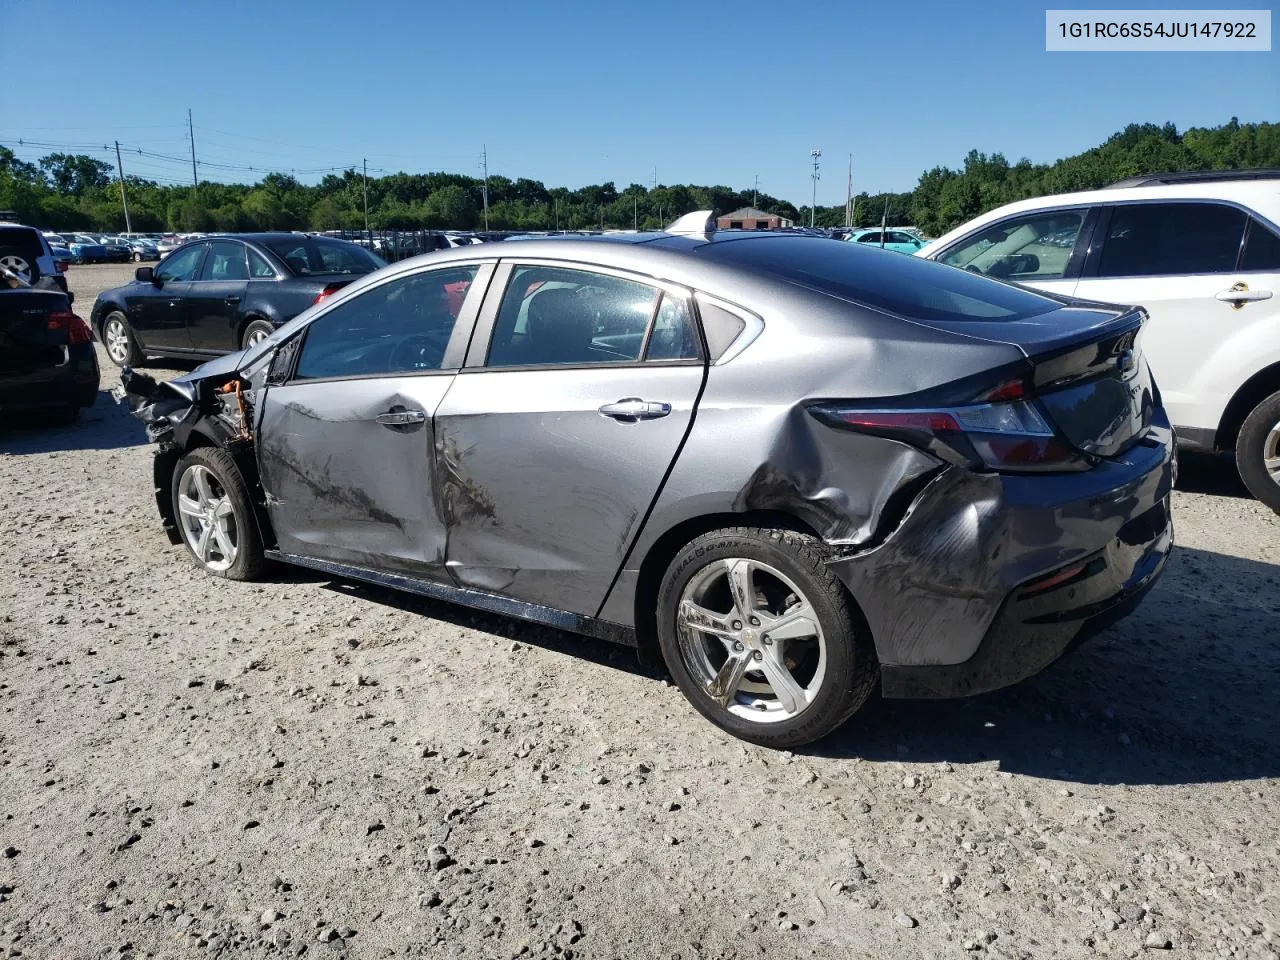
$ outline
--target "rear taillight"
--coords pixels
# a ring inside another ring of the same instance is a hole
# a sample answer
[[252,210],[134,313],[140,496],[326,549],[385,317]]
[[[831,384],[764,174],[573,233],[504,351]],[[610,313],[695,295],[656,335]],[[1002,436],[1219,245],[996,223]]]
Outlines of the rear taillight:
[[92,331],[82,318],[69,310],[49,314],[47,321],[47,328],[51,331],[62,331],[66,333],[68,345],[79,345],[91,343],[93,339]]
[[63,260],[56,260],[55,265],[56,271],[60,273],[66,273],[68,266],[68,262]]
[[943,459],[976,469],[1003,472],[1061,471],[1088,468],[1088,461],[1061,440],[1038,408],[1024,382],[1015,379],[979,395],[974,403],[930,409],[864,409],[836,404],[818,406],[810,409],[818,418],[831,425],[895,439],[926,449]]
[[332,283],[326,285],[316,297],[313,302],[313,305],[322,303],[339,290],[346,285],[343,283]]

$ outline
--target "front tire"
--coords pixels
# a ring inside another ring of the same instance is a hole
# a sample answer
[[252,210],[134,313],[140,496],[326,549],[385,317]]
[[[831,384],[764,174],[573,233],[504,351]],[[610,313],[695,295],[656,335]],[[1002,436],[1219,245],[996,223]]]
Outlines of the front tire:
[[1280,513],[1280,392],[1276,392],[1259,403],[1244,421],[1237,438],[1235,452],[1236,464],[1242,479],[1251,493],[1275,512]]
[[664,576],[658,599],[658,635],[664,659],[678,686],[698,711],[722,729],[743,740],[778,749],[801,746],[826,736],[847,721],[871,696],[878,672],[870,641],[858,627],[850,596],[827,566],[828,552],[818,538],[791,531],[740,527],[715,531],[696,538],[676,555]]
[[197,565],[209,574],[237,581],[251,580],[259,574],[264,564],[263,548],[252,505],[244,478],[231,455],[221,448],[198,447],[181,458],[174,469],[171,495],[174,514],[184,545]]
[[136,366],[142,363],[145,358],[137,343],[127,319],[121,311],[112,311],[104,318],[101,330],[101,339],[110,360],[118,366]]

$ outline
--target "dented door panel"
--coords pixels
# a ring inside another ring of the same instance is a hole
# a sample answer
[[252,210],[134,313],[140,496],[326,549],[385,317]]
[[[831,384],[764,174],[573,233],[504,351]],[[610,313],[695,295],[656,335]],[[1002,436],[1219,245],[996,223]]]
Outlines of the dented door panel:
[[[268,388],[262,407],[257,449],[267,507],[282,552],[439,578],[443,575],[446,527],[437,510],[432,484],[435,441],[432,418],[454,375],[446,374],[292,383]],[[398,419],[410,422],[380,423],[377,418]]]
[[[438,494],[449,529],[448,567],[458,584],[591,616],[598,609],[691,423],[705,368],[700,365],[476,371],[460,373],[437,415]],[[668,415],[625,423],[600,413],[598,408],[631,397],[670,404]]]

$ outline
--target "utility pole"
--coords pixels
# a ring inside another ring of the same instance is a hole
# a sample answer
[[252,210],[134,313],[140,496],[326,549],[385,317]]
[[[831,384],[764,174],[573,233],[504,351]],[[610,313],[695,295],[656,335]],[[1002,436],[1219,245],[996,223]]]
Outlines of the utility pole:
[[188,112],[188,119],[189,135],[191,150],[193,177],[193,185],[198,188],[198,179],[194,138],[191,109],[189,107]]
[[370,231],[368,200],[367,163],[367,158],[362,158],[363,182],[363,196],[364,218],[366,238],[369,240],[372,248],[372,237]]
[[553,198],[555,230],[558,232],[560,228],[559,225],[559,207],[558,198]]
[[882,215],[880,239],[880,247],[883,249],[885,245],[885,235],[887,224],[887,210],[889,202],[888,196],[886,193]]
[[115,149],[117,157],[117,166],[120,183],[122,202],[126,224],[126,233],[132,233],[130,216],[127,201],[127,196],[119,144],[117,139],[115,142]]
[[852,155],[850,152],[849,158],[846,207],[845,222],[845,227],[852,227],[853,223],[852,216],[852,207],[853,203],[852,198]]
[[656,190],[658,185],[656,164],[653,168],[652,177],[652,189]]
[[820,157],[823,155],[821,149],[815,147],[809,152],[812,159],[813,172],[811,174],[813,182],[813,190],[811,206],[811,217],[810,228],[814,227],[816,218],[816,190],[818,181],[820,178]]
[[487,168],[487,147],[482,144],[482,162],[483,176],[482,199],[484,215],[484,227],[487,232],[489,228],[488,202],[487,181],[488,177]]
[[759,177],[757,173],[754,177],[753,192],[753,200],[752,207],[756,208],[758,204],[758,193]]
[[638,195],[633,194],[633,229],[638,230]]

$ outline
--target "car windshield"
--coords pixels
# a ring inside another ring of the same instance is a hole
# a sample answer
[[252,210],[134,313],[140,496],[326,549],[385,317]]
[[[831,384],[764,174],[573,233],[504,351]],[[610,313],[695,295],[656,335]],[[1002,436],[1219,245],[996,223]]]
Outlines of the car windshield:
[[712,243],[705,249],[712,258],[739,265],[854,302],[884,310],[902,317],[920,320],[1018,320],[1059,309],[1059,300],[920,258],[895,254],[891,257],[868,252],[868,244],[839,243],[813,238],[791,238],[775,237]]
[[274,238],[263,241],[264,245],[279,257],[295,275],[342,274],[366,274],[386,265],[384,261],[357,245],[328,238],[299,236]]

